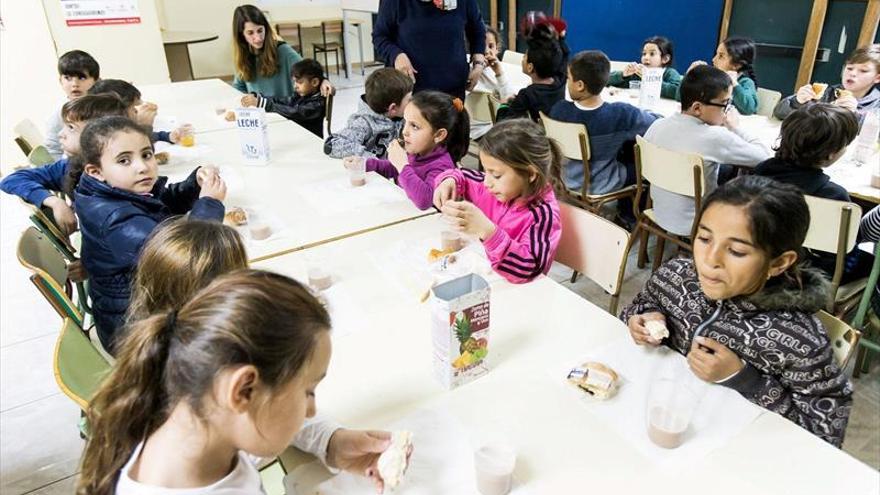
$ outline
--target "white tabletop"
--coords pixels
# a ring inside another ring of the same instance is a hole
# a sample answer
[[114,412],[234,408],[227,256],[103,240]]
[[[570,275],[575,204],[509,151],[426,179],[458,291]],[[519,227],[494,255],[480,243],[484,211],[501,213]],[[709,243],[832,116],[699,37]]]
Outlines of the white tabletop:
[[[550,371],[574,352],[585,351],[629,337],[624,325],[611,315],[549,279],[543,277],[530,284],[515,286],[493,277],[488,363],[491,371],[480,379],[447,393],[435,381],[432,374],[429,304],[419,304],[417,292],[398,281],[408,262],[391,257],[396,245],[436,240],[444,225],[437,215],[254,264],[256,268],[267,269],[304,279],[308,265],[320,260],[334,278],[334,285],[325,293],[337,328],[333,337],[333,354],[328,375],[318,390],[318,409],[353,428],[383,428],[418,409],[448,410],[473,437],[504,437],[519,453],[515,475],[529,493],[574,493],[586,490],[608,493],[637,493],[704,494],[710,485],[712,493],[870,493],[880,487],[880,474],[786,420],[767,412],[726,445],[684,472],[673,475],[657,470],[639,451],[579,404]],[[318,465],[303,465],[295,472],[307,494],[328,475]],[[304,456],[290,451],[284,455],[288,467],[303,462]]]

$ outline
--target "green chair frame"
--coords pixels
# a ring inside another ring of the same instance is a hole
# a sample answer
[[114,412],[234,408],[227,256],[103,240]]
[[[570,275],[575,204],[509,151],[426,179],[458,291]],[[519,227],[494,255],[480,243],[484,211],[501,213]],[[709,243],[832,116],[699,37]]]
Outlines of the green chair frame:
[[876,242],[874,249],[874,260],[867,284],[862,294],[858,308],[851,325],[862,332],[862,336],[860,340],[853,373],[853,377],[857,378],[860,373],[867,373],[869,365],[869,352],[880,353],[880,342],[869,337],[877,338],[876,332],[872,332],[873,329],[868,328],[865,321],[870,304],[871,296],[875,293],[875,288],[880,277],[880,242]]

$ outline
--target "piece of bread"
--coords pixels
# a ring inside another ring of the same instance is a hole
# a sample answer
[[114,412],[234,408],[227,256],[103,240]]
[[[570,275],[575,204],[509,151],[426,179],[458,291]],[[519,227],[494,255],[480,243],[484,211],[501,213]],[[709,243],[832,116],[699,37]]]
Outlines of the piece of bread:
[[669,337],[669,333],[668,329],[663,321],[657,320],[647,320],[644,325],[653,339],[658,340]]
[[851,91],[841,88],[836,90],[836,98],[840,98],[848,96],[853,96],[853,94]]
[[224,222],[228,225],[235,226],[239,226],[247,224],[247,214],[242,208],[238,207],[231,207],[226,213],[224,217]]
[[168,152],[162,151],[164,152],[156,152],[154,155],[158,164],[163,165],[167,164],[170,158],[170,156]]
[[452,250],[441,250],[432,248],[428,255],[428,259],[429,263],[433,263],[437,261],[446,256],[453,254],[456,251]]
[[828,84],[822,83],[812,83],[812,89],[815,94],[815,99],[820,99],[826,90],[828,86]]
[[224,117],[226,121],[230,121],[231,122],[236,120],[236,115],[234,111],[230,110],[226,112]]
[[386,489],[393,490],[400,484],[409,462],[409,454],[412,442],[412,433],[404,430],[391,432],[391,444],[379,457],[377,461],[378,472],[384,483]]
[[618,375],[614,370],[604,364],[596,362],[585,362],[582,365],[571,370],[567,378],[569,382],[591,395],[601,400],[605,400],[613,396],[617,389]]

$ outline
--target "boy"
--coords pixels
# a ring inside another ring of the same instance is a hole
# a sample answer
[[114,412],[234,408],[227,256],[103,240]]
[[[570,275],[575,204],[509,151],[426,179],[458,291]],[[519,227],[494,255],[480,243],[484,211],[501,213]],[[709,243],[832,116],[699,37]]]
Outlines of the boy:
[[303,59],[292,66],[295,95],[289,97],[273,96],[265,96],[255,93],[244,95],[241,100],[241,104],[246,107],[256,106],[264,109],[268,112],[275,112],[300,125],[319,137],[323,139],[323,124],[326,113],[326,99],[320,92],[320,87],[324,79],[323,69],[319,62],[312,59]]
[[[130,118],[139,124],[151,129],[158,110],[156,103],[144,102],[140,91],[129,82],[117,79],[102,79],[94,84],[88,94],[115,94],[128,107]],[[162,141],[176,144],[179,140],[182,127],[169,131],[154,131],[151,135],[153,141]]]
[[[753,167],[770,156],[770,151],[757,138],[749,136],[738,127],[738,114],[731,104],[732,81],[724,71],[709,65],[700,65],[690,70],[684,77],[680,88],[682,109],[681,113],[655,121],[644,135],[645,139],[663,148],[684,153],[695,153],[703,156],[704,178],[704,196],[717,188],[719,163]],[[694,216],[694,203],[692,198],[669,192],[656,187],[651,187],[651,195],[657,223],[671,233],[689,237]]]
[[[67,101],[71,101],[86,94],[100,77],[100,67],[96,60],[89,54],[80,50],[73,50],[62,55],[58,61],[59,81],[66,95]],[[47,122],[47,135],[44,145],[54,160],[61,160],[63,151],[59,138],[59,134],[64,126],[60,108],[59,111],[52,114]]]
[[80,142],[80,135],[88,121],[104,116],[113,115],[128,116],[128,108],[116,95],[104,94],[101,95],[86,95],[70,101],[63,106],[61,113],[64,124],[59,136],[59,140],[66,158],[60,159],[55,163],[36,168],[19,170],[5,177],[0,184],[0,190],[9,194],[14,194],[36,207],[46,207],[51,209],[56,223],[66,235],[77,230],[77,220],[72,209],[63,199],[52,192],[71,192],[75,185],[76,173],[81,171],[79,162]]
[[[635,166],[631,152],[629,161],[621,162],[621,151],[625,144],[634,141],[636,135],[643,135],[658,116],[622,102],[605,103],[600,95],[610,76],[610,61],[602,51],[582,51],[574,56],[568,68],[568,89],[573,102],[562,100],[555,104],[548,115],[555,120],[585,124],[588,130],[590,146],[590,187],[588,192],[592,194],[604,194],[635,183]],[[568,189],[580,191],[584,182],[583,165],[581,161],[570,161],[565,165],[563,181]]]
[[534,121],[538,121],[540,112],[547,114],[555,103],[564,98],[565,86],[563,79],[554,77],[554,73],[562,62],[562,52],[557,39],[552,36],[548,38],[528,38],[528,48],[522,60],[522,71],[531,78],[532,84],[523,89],[515,96],[510,98],[498,108],[496,121],[512,118],[528,117]]
[[365,92],[358,105],[358,110],[349,117],[345,128],[327,138],[324,145],[324,153],[335,158],[343,158],[347,156],[355,156],[385,158],[390,145],[398,136],[402,128],[404,111],[412,96],[413,80],[401,72],[389,67],[376,70],[366,78]]

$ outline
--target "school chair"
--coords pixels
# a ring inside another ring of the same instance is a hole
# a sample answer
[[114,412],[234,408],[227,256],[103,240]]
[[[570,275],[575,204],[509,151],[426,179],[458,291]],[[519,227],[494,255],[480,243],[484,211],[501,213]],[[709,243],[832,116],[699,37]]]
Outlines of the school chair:
[[55,161],[45,146],[41,144],[34,147],[27,156],[28,161],[32,166],[37,167],[53,163]]
[[[565,157],[571,160],[578,160],[582,162],[584,179],[579,191],[565,188],[566,199],[577,204],[597,214],[605,203],[627,197],[633,197],[636,192],[636,185],[626,186],[617,190],[602,194],[593,194],[589,192],[591,181],[590,161],[591,154],[587,127],[581,123],[574,123],[562,122],[552,119],[540,111],[540,119],[547,135],[558,142]],[[564,167],[560,167],[556,179],[560,184],[564,184]]]
[[758,106],[756,114],[772,118],[774,109],[782,97],[781,92],[771,90],[763,88],[757,88]]
[[332,121],[332,114],[333,108],[334,94],[330,93],[326,98],[325,110],[326,132],[326,137],[332,136],[332,127],[331,129]]
[[[323,43],[315,43],[313,46],[313,58],[317,60],[318,53],[323,53],[325,62],[324,69],[329,72],[328,59],[328,53],[333,51],[336,65],[336,74],[339,75],[340,59],[340,51],[342,54],[342,65],[345,72],[345,78],[349,77],[348,71],[346,65],[346,58],[345,49],[343,44],[344,28],[342,20],[334,20],[332,21],[321,21],[321,28]],[[328,34],[333,35],[339,35],[339,41],[332,41],[328,42]]]
[[612,315],[616,315],[619,296],[625,269],[627,247],[629,243],[630,235],[625,229],[594,213],[567,203],[560,202],[560,213],[562,228],[562,234],[555,258],[556,261],[574,270],[570,281],[574,283],[578,274],[582,273],[588,278],[602,287],[611,297],[608,309]]
[[33,148],[44,143],[44,137],[32,121],[28,119],[23,119],[14,126],[13,130],[15,142],[23,152],[25,156],[29,156]]
[[853,308],[846,308],[857,300],[867,284],[867,278],[856,280],[844,285],[840,284],[844,273],[846,255],[855,247],[859,224],[862,214],[861,208],[853,203],[828,199],[805,195],[805,199],[810,211],[810,225],[803,246],[808,249],[836,254],[835,269],[831,282],[831,289],[825,310],[836,316],[841,316]]
[[280,459],[277,457],[259,468],[262,487],[266,495],[285,495],[284,478],[288,474]]
[[[472,121],[491,122],[493,126],[496,122],[497,109],[500,102],[491,93],[483,91],[471,91],[465,96],[464,105]],[[471,139],[469,145],[467,154],[475,158],[479,161],[479,146],[475,140]]]
[[524,54],[515,51],[509,50],[505,50],[501,61],[504,63],[520,66],[524,57]]
[[83,326],[83,314],[79,307],[72,301],[71,283],[69,279],[67,263],[62,255],[46,236],[34,227],[28,227],[23,233],[19,241],[17,249],[17,257],[19,261],[31,274],[30,279],[40,293],[63,319],[70,319],[79,326]]
[[302,53],[302,49],[303,45],[301,28],[299,23],[293,22],[285,22],[283,23],[279,23],[275,25],[275,31],[278,36],[284,40],[299,53]]
[[[636,195],[634,201],[634,212],[637,220],[627,251],[627,255],[635,239],[641,239],[637,266],[643,269],[647,256],[647,243],[650,233],[658,238],[652,268],[655,272],[662,262],[666,240],[675,244],[681,249],[692,251],[692,241],[698,225],[698,214],[701,208],[703,192],[705,188],[702,157],[692,153],[681,153],[665,149],[649,142],[640,136],[636,136],[635,154],[636,170]],[[649,195],[644,210],[640,207],[642,195],[648,194],[646,182],[652,186],[677,194],[693,198],[695,213],[688,239],[683,239],[679,236],[668,232],[656,222],[656,214]]]
[[874,248],[874,262],[865,289],[862,294],[858,308],[852,322],[852,326],[862,332],[853,373],[853,378],[858,378],[859,374],[869,372],[870,352],[880,353],[880,340],[873,340],[878,338],[878,329],[880,329],[880,320],[872,310],[869,315],[869,310],[871,306],[871,299],[874,295],[880,272],[880,242],[876,242]]
[[858,330],[852,327],[841,320],[822,310],[815,314],[825,328],[832,347],[832,351],[835,363],[842,369],[846,367],[850,359],[858,347],[861,334]]
[[88,335],[73,319],[65,318],[56,343],[53,360],[54,375],[57,383],[62,392],[72,400],[84,411],[88,408],[89,402],[105,377],[110,372],[112,365],[101,353],[90,340]]

